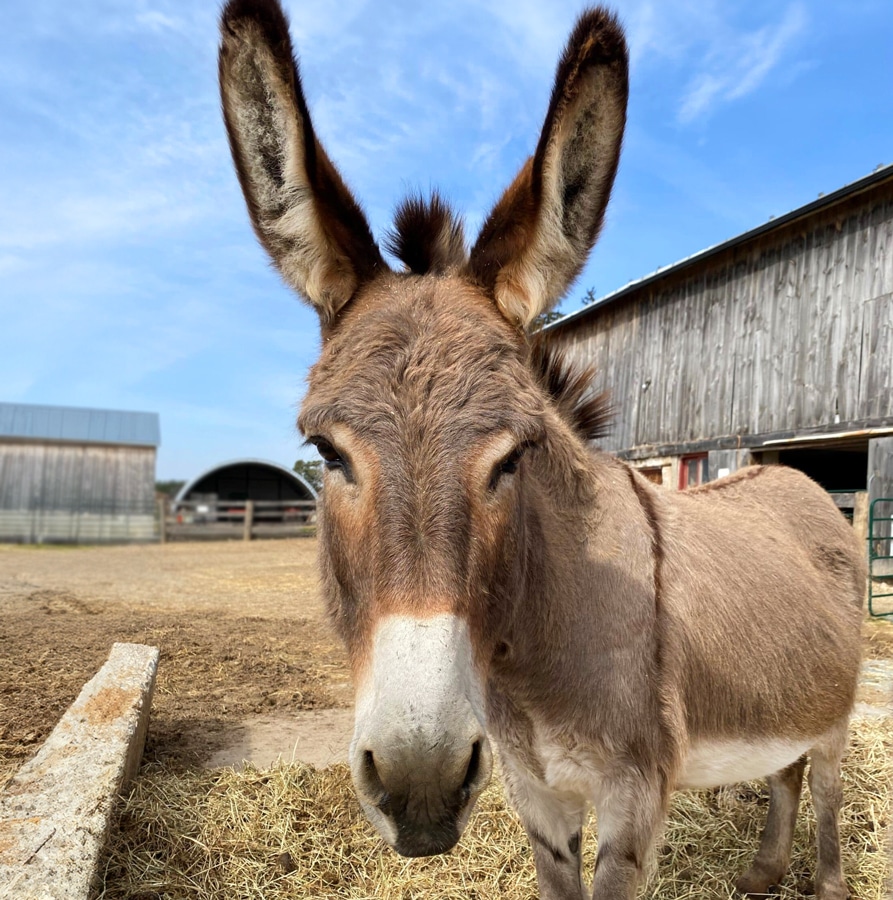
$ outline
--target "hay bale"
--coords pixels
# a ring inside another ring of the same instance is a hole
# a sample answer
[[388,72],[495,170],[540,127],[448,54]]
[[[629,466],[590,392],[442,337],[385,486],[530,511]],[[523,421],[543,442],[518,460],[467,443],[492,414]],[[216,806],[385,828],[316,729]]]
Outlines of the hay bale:
[[[537,896],[531,850],[515,814],[507,810],[497,781],[485,792],[458,847],[450,855],[418,860],[401,859],[382,843],[360,812],[345,765],[320,772],[304,765],[280,765],[268,770],[175,771],[155,766],[138,779],[125,806],[106,861],[101,900],[165,898],[252,897],[280,900],[309,897],[323,900],[373,898],[377,900],[470,900],[497,897],[513,900]],[[732,900],[734,880],[755,854],[766,811],[766,793],[760,783],[716,790],[677,794],[644,897],[663,900]],[[893,746],[888,719],[865,718],[853,722],[851,748],[844,765],[845,801],[841,824],[844,867],[853,898],[879,900],[886,897]],[[809,892],[815,865],[814,823],[807,787],[796,836],[792,871],[778,897],[792,900]],[[587,874],[593,870],[595,845],[593,821],[584,852]]]

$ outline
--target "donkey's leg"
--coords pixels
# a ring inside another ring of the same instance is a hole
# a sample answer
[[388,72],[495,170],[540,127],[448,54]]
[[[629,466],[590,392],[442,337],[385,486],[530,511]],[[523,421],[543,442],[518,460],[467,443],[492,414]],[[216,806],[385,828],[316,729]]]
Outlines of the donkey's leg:
[[817,900],[845,900],[849,895],[843,878],[840,857],[839,828],[839,813],[842,802],[842,790],[840,772],[841,760],[846,748],[848,720],[845,719],[826,734],[809,752],[810,766],[808,777],[817,819],[817,870],[815,882]]
[[532,846],[539,890],[540,900],[583,900],[585,893],[581,872],[582,828],[587,806],[585,799],[576,795],[552,790],[546,784],[512,765],[511,759],[503,755],[503,774],[508,798],[520,817]]
[[593,884],[592,900],[634,900],[656,837],[664,821],[669,792],[665,781],[655,774],[649,778],[637,768],[619,773],[614,772],[605,778],[596,797],[599,845]]
[[806,760],[805,756],[783,770],[768,777],[770,792],[769,810],[758,853],[754,861],[736,882],[737,890],[744,894],[766,894],[771,886],[779,883],[789,867],[795,826]]

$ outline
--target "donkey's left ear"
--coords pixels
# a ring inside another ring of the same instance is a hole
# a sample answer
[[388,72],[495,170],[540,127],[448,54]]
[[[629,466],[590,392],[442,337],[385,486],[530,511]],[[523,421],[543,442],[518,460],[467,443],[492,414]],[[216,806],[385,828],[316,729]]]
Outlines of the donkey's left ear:
[[628,92],[628,54],[622,28],[614,15],[600,7],[582,14],[573,31],[558,67],[549,108],[535,155],[529,159],[486,220],[470,256],[469,273],[492,294],[504,317],[526,329],[538,315],[556,305],[581,270],[600,230],[617,168],[625,123]]

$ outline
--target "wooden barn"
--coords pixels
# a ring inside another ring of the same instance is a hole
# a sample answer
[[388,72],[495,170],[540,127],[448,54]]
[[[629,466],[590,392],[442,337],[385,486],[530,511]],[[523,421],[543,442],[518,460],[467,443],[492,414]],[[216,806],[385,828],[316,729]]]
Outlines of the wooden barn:
[[155,482],[156,454],[160,441],[159,416],[151,413],[0,403],[0,541],[36,543],[81,543],[147,541],[155,539]]
[[553,323],[547,329],[577,361],[597,367],[597,384],[609,390],[616,409],[615,427],[602,446],[642,469],[649,478],[671,490],[699,484],[752,463],[784,463],[803,470],[836,495],[839,505],[864,520],[868,498],[893,497],[893,166],[888,165],[855,182],[736,237],[632,283]]

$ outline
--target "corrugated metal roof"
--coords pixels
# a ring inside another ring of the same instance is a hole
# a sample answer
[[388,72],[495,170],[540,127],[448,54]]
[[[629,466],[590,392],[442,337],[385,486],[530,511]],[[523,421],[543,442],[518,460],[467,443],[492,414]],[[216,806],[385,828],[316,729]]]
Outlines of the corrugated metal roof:
[[544,331],[558,329],[573,322],[586,315],[638,290],[648,284],[703,260],[711,256],[818,211],[893,178],[893,163],[878,167],[873,172],[832,192],[795,209],[725,241],[707,248],[677,262],[663,267],[620,288],[546,325]]
[[0,437],[85,443],[151,446],[160,446],[160,422],[158,413],[137,412],[12,403],[0,402]]

